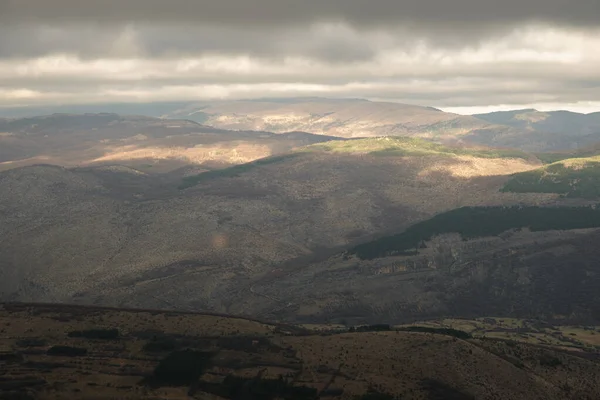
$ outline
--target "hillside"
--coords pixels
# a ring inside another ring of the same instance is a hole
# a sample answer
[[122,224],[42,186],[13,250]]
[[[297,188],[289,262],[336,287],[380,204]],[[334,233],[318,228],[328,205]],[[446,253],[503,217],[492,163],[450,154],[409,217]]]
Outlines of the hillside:
[[0,309],[2,378],[0,384],[4,398],[38,399],[72,398],[169,399],[193,398],[204,399],[272,399],[277,397],[312,400],[319,398],[342,399],[400,399],[416,400],[439,399],[528,399],[535,400],[596,399],[600,394],[597,377],[600,373],[598,353],[593,348],[527,344],[515,334],[516,341],[477,338],[458,339],[447,334],[395,331],[347,333],[342,330],[321,333],[297,327],[223,316],[154,311],[24,304],[5,304]]
[[417,134],[426,137],[440,137],[461,134],[483,124],[475,118],[446,113],[432,108],[404,104],[375,102],[356,99],[340,100],[316,98],[299,98],[282,101],[274,99],[239,101],[226,101],[192,105],[167,115],[174,118],[194,119],[205,124],[225,129],[262,130],[281,132],[296,130],[341,137],[402,136]]
[[[529,132],[526,136],[530,140],[545,144],[545,151],[554,150],[571,150],[585,147],[594,143],[600,142],[600,113],[584,114],[566,111],[558,111],[542,112],[532,109],[505,111],[473,115],[477,118],[495,124],[512,127],[521,131]],[[519,143],[519,139],[515,137],[504,141],[507,146]],[[531,151],[538,151],[532,148]]]
[[503,111],[483,114],[475,114],[474,117],[485,120],[491,123],[513,126],[512,127],[530,130],[537,130],[545,132],[570,134],[579,137],[583,137],[600,134],[600,113],[585,114],[567,111],[557,111],[541,112],[534,109],[527,109],[523,110]]
[[598,199],[600,196],[600,156],[593,157],[565,159],[537,169],[515,174],[505,185],[501,190],[505,192],[532,193],[557,193],[566,197],[592,199]]
[[101,114],[56,114],[45,116],[11,119],[0,119],[0,170],[41,163],[68,166],[89,166],[121,164],[147,172],[165,172],[192,165],[208,169],[243,163],[276,154],[286,153],[295,148],[334,139],[302,132],[289,132],[276,135],[268,132],[228,131],[204,126],[190,120],[171,120],[140,116],[131,116],[105,113]]
[[368,139],[337,141],[330,141],[308,146],[302,150],[311,152],[318,151],[340,153],[367,154],[369,155],[397,157],[410,156],[469,156],[478,158],[499,159],[521,159],[532,162],[536,162],[537,158],[531,154],[519,150],[482,147],[450,145],[445,145],[431,141],[418,138],[402,137],[378,137]]
[[527,229],[532,232],[600,228],[600,211],[593,207],[532,207],[465,207],[439,214],[428,220],[413,225],[403,232],[399,234],[382,238],[375,241],[359,245],[350,249],[347,254],[357,256],[362,259],[371,259],[385,257],[390,255],[418,253],[420,247],[427,247],[423,244],[437,236],[452,233],[459,234],[461,238],[465,240],[475,238],[495,236],[513,230]]
[[548,142],[546,137],[533,134],[525,130],[489,122],[478,118],[443,112],[435,108],[395,103],[375,102],[359,99],[296,98],[292,99],[266,99],[193,103],[163,114],[170,118],[182,118],[195,120],[201,123],[225,129],[262,130],[277,132],[296,130],[345,138],[391,136],[406,136],[426,138],[459,143],[474,143],[499,147],[511,147],[529,151],[544,151],[562,148]]
[[[472,318],[490,315],[518,318],[543,318],[549,321],[596,324],[600,322],[600,299],[598,295],[600,255],[597,245],[600,235],[598,228],[582,229],[572,225],[562,230],[559,225],[528,229],[528,221],[510,226],[501,219],[491,220],[482,212],[468,220],[476,235],[461,235],[465,230],[463,224],[445,227],[433,219],[409,228],[406,232],[359,245],[353,249],[278,276],[259,280],[254,286],[255,291],[272,300],[262,303],[262,316],[300,322],[317,322],[346,321],[353,324],[378,322],[405,323],[422,319],[447,317]],[[437,234],[414,235],[421,227],[437,228]],[[496,232],[489,226],[498,223],[506,225]],[[574,224],[566,212],[564,223]],[[590,227],[584,219],[579,227]],[[565,212],[558,209],[556,215]]]
[[[0,291],[3,300],[74,302],[145,307],[162,307],[252,314],[272,310],[272,301],[253,288],[255,282],[304,267],[311,261],[324,259],[346,248],[384,234],[396,233],[441,212],[465,206],[526,204],[541,205],[555,202],[558,195],[500,193],[500,189],[512,173],[529,170],[540,165],[539,161],[519,158],[487,158],[471,155],[464,149],[454,155],[450,148],[424,148],[414,154],[382,156],[362,153],[378,139],[367,139],[363,142],[353,141],[359,152],[341,152],[319,149],[298,151],[292,155],[190,176],[184,180],[177,174],[150,174],[127,168],[92,167],[68,169],[44,165],[13,169],[0,173],[0,235],[3,244],[0,248]],[[430,157],[419,156],[424,151],[431,152]],[[391,140],[380,139],[387,147]]]
[[477,144],[487,146],[518,149],[531,152],[567,151],[600,141],[598,126],[598,113],[586,115],[566,112],[541,113],[534,110],[523,110],[467,116],[449,113],[430,107],[393,103],[369,101],[360,99],[310,98],[271,99],[164,103],[78,105],[70,107],[18,108],[0,109],[0,115],[10,115],[20,117],[60,112],[90,113],[100,111],[124,115],[133,114],[190,121],[227,130],[283,132],[298,131],[343,138],[394,136],[407,136],[434,139],[457,144]]
[[388,136],[406,136],[435,139],[458,144],[468,143],[495,147],[512,148],[534,152],[568,150],[599,141],[594,121],[583,123],[579,131],[560,130],[550,131],[541,128],[533,129],[527,125],[512,123],[509,118],[496,118],[486,115],[467,116],[443,112],[435,108],[395,103],[378,102],[355,99],[294,98],[290,99],[263,99],[239,101],[223,101],[192,103],[163,114],[171,118],[183,118],[226,129],[246,129],[279,132],[297,130],[346,138]]

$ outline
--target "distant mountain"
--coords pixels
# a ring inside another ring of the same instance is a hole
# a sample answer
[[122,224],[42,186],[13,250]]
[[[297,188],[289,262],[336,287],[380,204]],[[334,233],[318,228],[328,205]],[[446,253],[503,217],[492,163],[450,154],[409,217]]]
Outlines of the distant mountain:
[[290,99],[266,99],[235,101],[219,101],[191,104],[164,115],[169,117],[191,119],[201,123],[226,129],[248,129],[278,132],[297,130],[346,138],[382,136],[410,136],[457,143],[468,143],[538,152],[575,149],[595,142],[600,142],[600,113],[586,115],[559,111],[550,113],[540,113],[534,110],[526,110],[466,116],[443,112],[435,108],[395,103],[376,102],[356,99],[294,98]]
[[90,104],[79,104],[59,105],[37,106],[7,107],[0,107],[0,117],[9,118],[26,118],[59,113],[64,114],[108,113],[124,115],[143,115],[157,117],[182,108],[188,106],[191,102],[154,102],[150,103],[112,103]]
[[269,99],[207,102],[191,105],[165,115],[171,118],[180,118],[191,119],[209,125],[225,129],[266,130],[276,132],[295,130],[346,138],[384,136],[412,136],[448,139],[462,135],[474,129],[491,125],[475,118],[443,112],[434,108],[395,103],[374,102],[358,99],[293,98],[295,99]]
[[600,142],[600,112],[589,114],[583,114],[567,111],[559,111],[541,112],[534,109],[526,109],[473,115],[475,117],[496,124],[508,126],[538,134],[528,136],[541,138],[546,135],[548,141],[547,150],[566,149],[573,149],[586,146],[596,142]]
[[41,163],[71,166],[121,164],[151,172],[163,172],[173,170],[189,165],[212,167],[243,163],[275,154],[287,152],[295,148],[334,139],[329,137],[300,132],[290,132],[278,135],[269,132],[229,131],[205,126],[191,120],[171,120],[152,117],[123,115],[109,113],[56,114],[23,118],[0,118],[0,170]]
[[522,110],[467,116],[443,112],[435,108],[395,103],[377,102],[360,99],[333,99],[313,97],[301,98],[270,98],[243,100],[125,104],[106,104],[27,108],[0,108],[0,116],[22,117],[59,112],[64,113],[81,113],[100,112],[137,115],[188,120],[218,128],[231,130],[280,132],[299,131],[345,138],[388,136],[410,136],[459,143],[470,143],[496,147],[509,147],[536,152],[571,150],[600,141],[599,125],[600,113],[586,115],[561,111],[542,113],[535,110]]

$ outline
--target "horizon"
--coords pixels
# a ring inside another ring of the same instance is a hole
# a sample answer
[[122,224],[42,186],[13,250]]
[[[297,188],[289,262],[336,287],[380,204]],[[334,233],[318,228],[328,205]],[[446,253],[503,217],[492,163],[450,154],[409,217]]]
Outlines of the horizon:
[[[392,103],[422,107],[429,107],[438,109],[444,112],[467,116],[481,114],[500,112],[526,111],[547,112],[569,112],[586,115],[600,113],[600,103],[575,106],[560,104],[522,104],[473,107],[440,107],[429,104],[405,103],[391,99],[380,99],[353,97],[294,96],[280,96],[275,97],[238,98],[224,99],[219,98],[209,99],[184,99],[165,101],[143,101],[109,102],[43,104],[28,104],[0,105],[0,113],[9,118],[27,117],[49,115],[56,113],[67,113],[78,114],[87,113],[91,111],[77,111],[78,107],[90,108],[97,106],[98,110],[91,113],[101,113],[106,112],[127,115],[127,113],[123,113],[102,110],[103,107],[149,106],[163,104],[186,104],[220,102],[251,101],[265,101],[298,100],[302,101],[311,100],[319,100],[366,101],[378,103]],[[18,116],[10,116],[10,110],[18,110]],[[27,110],[33,110],[28,115]],[[49,110],[48,114],[42,111]],[[58,109],[61,111],[52,111]]]

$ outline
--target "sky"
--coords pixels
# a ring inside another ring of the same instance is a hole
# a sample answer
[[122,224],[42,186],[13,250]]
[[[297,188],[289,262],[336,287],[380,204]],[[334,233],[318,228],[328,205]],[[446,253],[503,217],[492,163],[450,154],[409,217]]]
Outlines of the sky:
[[0,0],[0,106],[71,104],[313,96],[341,98],[351,97],[425,105],[464,114],[500,110],[534,108],[544,111],[558,109],[586,112],[600,111],[600,0],[281,0]]

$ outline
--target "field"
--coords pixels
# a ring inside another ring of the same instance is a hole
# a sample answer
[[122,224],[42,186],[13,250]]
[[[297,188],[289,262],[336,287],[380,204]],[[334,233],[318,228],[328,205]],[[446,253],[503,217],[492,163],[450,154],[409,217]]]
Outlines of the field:
[[[182,399],[186,398],[209,399],[315,399],[319,398],[364,400],[371,399],[596,399],[600,393],[597,377],[600,372],[599,353],[590,346],[571,347],[551,344],[531,344],[527,341],[499,340],[478,334],[483,330],[510,326],[519,330],[533,323],[496,319],[496,326],[490,320],[430,322],[424,333],[393,329],[387,325],[367,326],[348,329],[323,327],[318,331],[299,327],[224,316],[149,310],[128,310],[75,306],[4,304],[0,310],[0,398],[39,399]],[[473,336],[448,329],[430,329],[443,325],[472,330]],[[575,327],[564,327],[564,335],[581,334]]]

